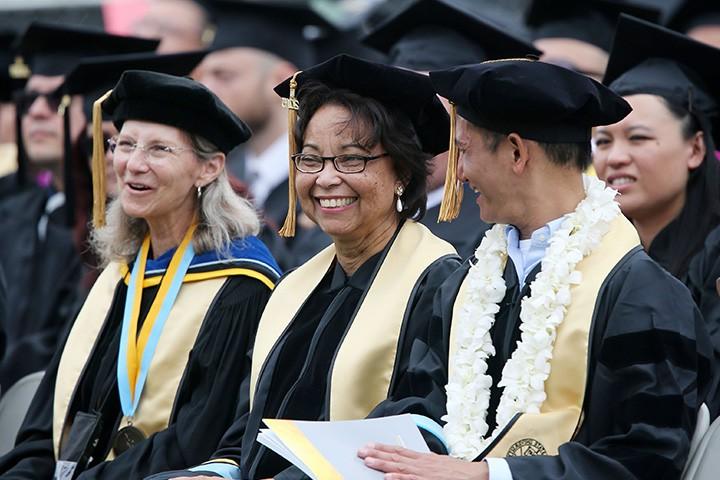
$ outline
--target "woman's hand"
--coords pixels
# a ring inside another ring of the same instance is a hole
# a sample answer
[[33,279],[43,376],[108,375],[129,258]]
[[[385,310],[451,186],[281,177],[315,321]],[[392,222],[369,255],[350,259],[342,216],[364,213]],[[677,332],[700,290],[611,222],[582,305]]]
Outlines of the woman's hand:
[[488,468],[486,462],[469,462],[444,455],[439,455],[432,453],[421,453],[397,446],[378,444],[370,444],[358,451],[358,456],[363,459],[367,466],[385,473],[385,479],[390,480],[488,480]]

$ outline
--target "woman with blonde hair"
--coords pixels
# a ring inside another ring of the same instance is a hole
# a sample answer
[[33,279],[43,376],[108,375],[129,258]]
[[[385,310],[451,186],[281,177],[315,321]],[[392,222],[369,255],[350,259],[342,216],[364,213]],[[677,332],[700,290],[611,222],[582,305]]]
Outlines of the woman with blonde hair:
[[126,71],[111,93],[95,104],[96,139],[101,138],[100,109],[111,116],[120,133],[110,141],[119,193],[107,210],[107,224],[104,217],[104,147],[96,143],[94,165],[95,202],[93,244],[105,266],[47,372],[12,451],[0,459],[0,475],[4,478],[51,478],[116,479],[139,478],[158,471],[186,467],[208,457],[234,416],[250,365],[246,360],[260,315],[280,273],[273,257],[254,235],[259,229],[258,217],[248,202],[234,195],[225,172],[225,154],[250,137],[249,129],[203,86],[189,79],[145,71]]

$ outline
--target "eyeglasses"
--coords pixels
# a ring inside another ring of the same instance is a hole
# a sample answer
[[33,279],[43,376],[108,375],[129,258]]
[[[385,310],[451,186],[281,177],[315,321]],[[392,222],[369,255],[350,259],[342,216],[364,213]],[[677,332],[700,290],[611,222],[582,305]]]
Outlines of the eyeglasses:
[[318,173],[323,170],[326,161],[331,161],[338,172],[348,174],[364,172],[368,161],[374,160],[388,155],[388,153],[383,153],[372,156],[356,154],[348,154],[333,156],[322,156],[313,154],[301,153],[291,155],[297,170],[303,173]]
[[143,145],[139,143],[123,139],[112,138],[107,141],[108,149],[113,153],[116,158],[129,157],[137,150],[141,151],[148,157],[154,160],[162,160],[175,157],[181,153],[187,151],[196,151],[192,148],[171,146],[160,143],[154,143],[147,145]]
[[49,109],[54,112],[58,112],[60,106],[62,102],[62,97],[53,92],[47,93],[43,93],[35,91],[21,91],[14,93],[14,100],[16,107],[20,114],[27,114],[32,106],[39,97],[43,97],[47,104]]

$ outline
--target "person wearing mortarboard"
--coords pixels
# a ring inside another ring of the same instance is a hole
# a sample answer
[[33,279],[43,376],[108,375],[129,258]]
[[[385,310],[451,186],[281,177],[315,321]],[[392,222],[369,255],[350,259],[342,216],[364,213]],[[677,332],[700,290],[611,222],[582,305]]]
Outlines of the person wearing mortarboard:
[[253,138],[239,151],[231,154],[229,166],[230,172],[248,184],[252,200],[258,209],[262,211],[269,230],[263,236],[283,268],[290,268],[300,265],[328,244],[331,240],[303,215],[299,217],[297,236],[291,239],[277,239],[276,233],[286,216],[288,203],[287,142],[287,115],[272,90],[275,85],[295,72],[316,63],[314,45],[303,36],[307,25],[325,25],[326,21],[307,5],[276,1],[257,2],[244,0],[203,0],[215,24],[215,37],[210,47],[211,52],[196,69],[195,77],[220,97],[235,113],[246,121],[254,133]]
[[[456,0],[416,0],[387,18],[377,26],[364,38],[364,42],[387,54],[392,65],[426,74],[430,71],[499,58],[520,57],[530,54],[539,55],[539,51],[529,43],[483,16],[469,11]],[[432,172],[428,180],[428,198],[427,211],[422,221],[433,233],[453,244],[461,258],[468,258],[474,251],[488,226],[479,220],[480,213],[469,188],[465,188],[460,215],[452,222],[438,222],[440,205],[443,194],[447,161],[447,151],[433,158]]]
[[[252,368],[247,401],[239,405],[238,416],[210,461],[193,469],[194,473],[231,478],[305,478],[300,471],[256,441],[263,418],[290,418],[308,420],[338,420],[363,418],[398,387],[398,380],[410,361],[410,348],[428,327],[432,301],[439,286],[460,264],[452,245],[437,237],[415,219],[421,218],[426,206],[426,181],[430,158],[447,149],[451,130],[447,113],[425,75],[341,54],[291,77],[275,88],[291,109],[290,121],[295,123],[290,141],[290,182],[304,212],[334,240],[330,246],[281,279],[262,315],[252,353]],[[292,235],[295,225],[295,205],[291,204],[281,234]],[[155,480],[187,476],[191,472],[169,472],[151,477]]]
[[[153,71],[175,75],[187,75],[202,59],[207,52],[200,51],[165,55],[159,55],[154,52],[93,57],[80,61],[74,69],[68,73],[55,95],[60,98],[66,96],[82,96],[83,119],[92,119],[92,104],[115,85],[124,71],[133,69],[138,70]],[[99,273],[97,259],[87,243],[92,189],[90,173],[90,163],[92,154],[93,126],[89,122],[75,143],[68,137],[67,132],[75,129],[68,109],[64,112],[66,125],[71,125],[64,131],[65,137],[64,165],[73,169],[72,174],[65,173],[65,178],[72,178],[72,185],[66,185],[66,193],[72,191],[72,198],[76,199],[69,224],[74,228],[74,236],[80,248],[84,269],[80,284],[79,301],[83,301],[85,296]],[[112,153],[107,148],[105,152],[106,191],[109,198],[114,198],[119,191],[112,163]],[[106,115],[102,123],[103,137],[106,145],[118,132],[110,118]]]
[[[81,58],[108,54],[114,52],[151,51],[157,46],[157,41],[108,35],[99,30],[33,22],[19,39],[17,50],[31,72],[24,89],[16,95],[18,130],[18,170],[13,192],[4,196],[0,202],[0,259],[8,279],[8,296],[12,299],[7,318],[8,349],[0,364],[0,385],[7,388],[23,376],[43,369],[54,353],[59,333],[71,319],[81,269],[78,245],[73,237],[71,221],[75,205],[72,188],[64,188],[73,184],[74,165],[64,165],[63,156],[67,140],[76,147],[78,137],[84,128],[80,99],[61,98],[55,93],[65,76]],[[63,124],[72,117],[72,132]],[[61,114],[63,109],[69,110],[68,117]],[[72,135],[64,136],[65,129]]]
[[[158,471],[189,467],[210,455],[235,413],[244,379],[250,374],[247,357],[261,313],[281,273],[265,245],[253,235],[259,230],[258,215],[249,202],[233,193],[224,167],[226,153],[250,136],[249,128],[205,87],[188,78],[140,70],[125,71],[116,86],[94,103],[93,196],[93,246],[105,267],[49,365],[28,412],[14,449],[0,459],[0,477],[22,479],[138,479]],[[120,191],[105,209],[105,163],[101,124],[103,112],[111,117],[119,132],[111,145]]]
[[604,82],[614,91],[625,98],[633,108],[633,112],[620,122],[596,129],[594,136],[596,147],[594,161],[598,176],[620,192],[619,202],[623,212],[637,228],[643,246],[652,258],[689,287],[704,317],[717,349],[720,351],[720,300],[715,283],[720,274],[720,167],[715,151],[720,137],[720,73],[717,68],[720,58],[720,51],[674,31],[623,15],[619,23]]
[[430,352],[408,368],[407,395],[393,399],[399,402],[441,404],[434,447],[451,455],[420,454],[396,446],[370,445],[358,452],[367,465],[383,472],[402,474],[418,479],[445,478],[512,479],[680,478],[702,403],[713,388],[710,372],[714,359],[709,337],[688,290],[644,253],[634,226],[622,214],[614,191],[595,177],[582,175],[591,160],[591,128],[620,121],[632,110],[628,103],[603,85],[571,70],[539,61],[508,59],[429,73],[437,93],[457,104],[457,146],[461,154],[456,174],[476,191],[483,220],[495,224],[486,234],[474,256],[446,281],[435,299],[434,326],[427,334]]
[[633,0],[532,0],[526,15],[526,22],[533,32],[535,46],[543,52],[540,60],[559,65],[589,76],[597,81],[601,81],[605,70],[616,22],[620,13],[624,12],[653,21],[659,20],[661,11],[646,4],[641,4]]
[[683,33],[696,40],[720,49],[720,6],[716,1],[710,0],[684,0],[676,11],[674,11],[668,23],[668,27]]

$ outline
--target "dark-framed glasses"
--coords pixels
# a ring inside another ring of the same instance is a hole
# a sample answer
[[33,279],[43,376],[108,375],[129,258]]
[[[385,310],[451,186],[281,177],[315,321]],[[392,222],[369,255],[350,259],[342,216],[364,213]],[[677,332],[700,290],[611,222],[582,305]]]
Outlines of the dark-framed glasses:
[[17,109],[21,115],[27,114],[32,106],[39,97],[43,97],[48,106],[49,109],[54,112],[58,112],[59,109],[62,102],[62,97],[54,92],[45,93],[29,90],[30,91],[20,90],[13,94],[13,99]]
[[119,157],[129,157],[137,150],[141,151],[149,158],[156,160],[162,160],[178,156],[181,152],[191,151],[195,152],[194,148],[167,145],[160,142],[156,142],[145,145],[125,139],[119,139],[114,137],[107,141],[107,147],[114,156]]
[[297,170],[303,173],[318,173],[323,170],[326,161],[331,161],[338,172],[348,174],[364,172],[368,161],[374,160],[389,155],[385,152],[377,155],[346,154],[334,156],[323,156],[305,153],[298,153],[291,156]]

